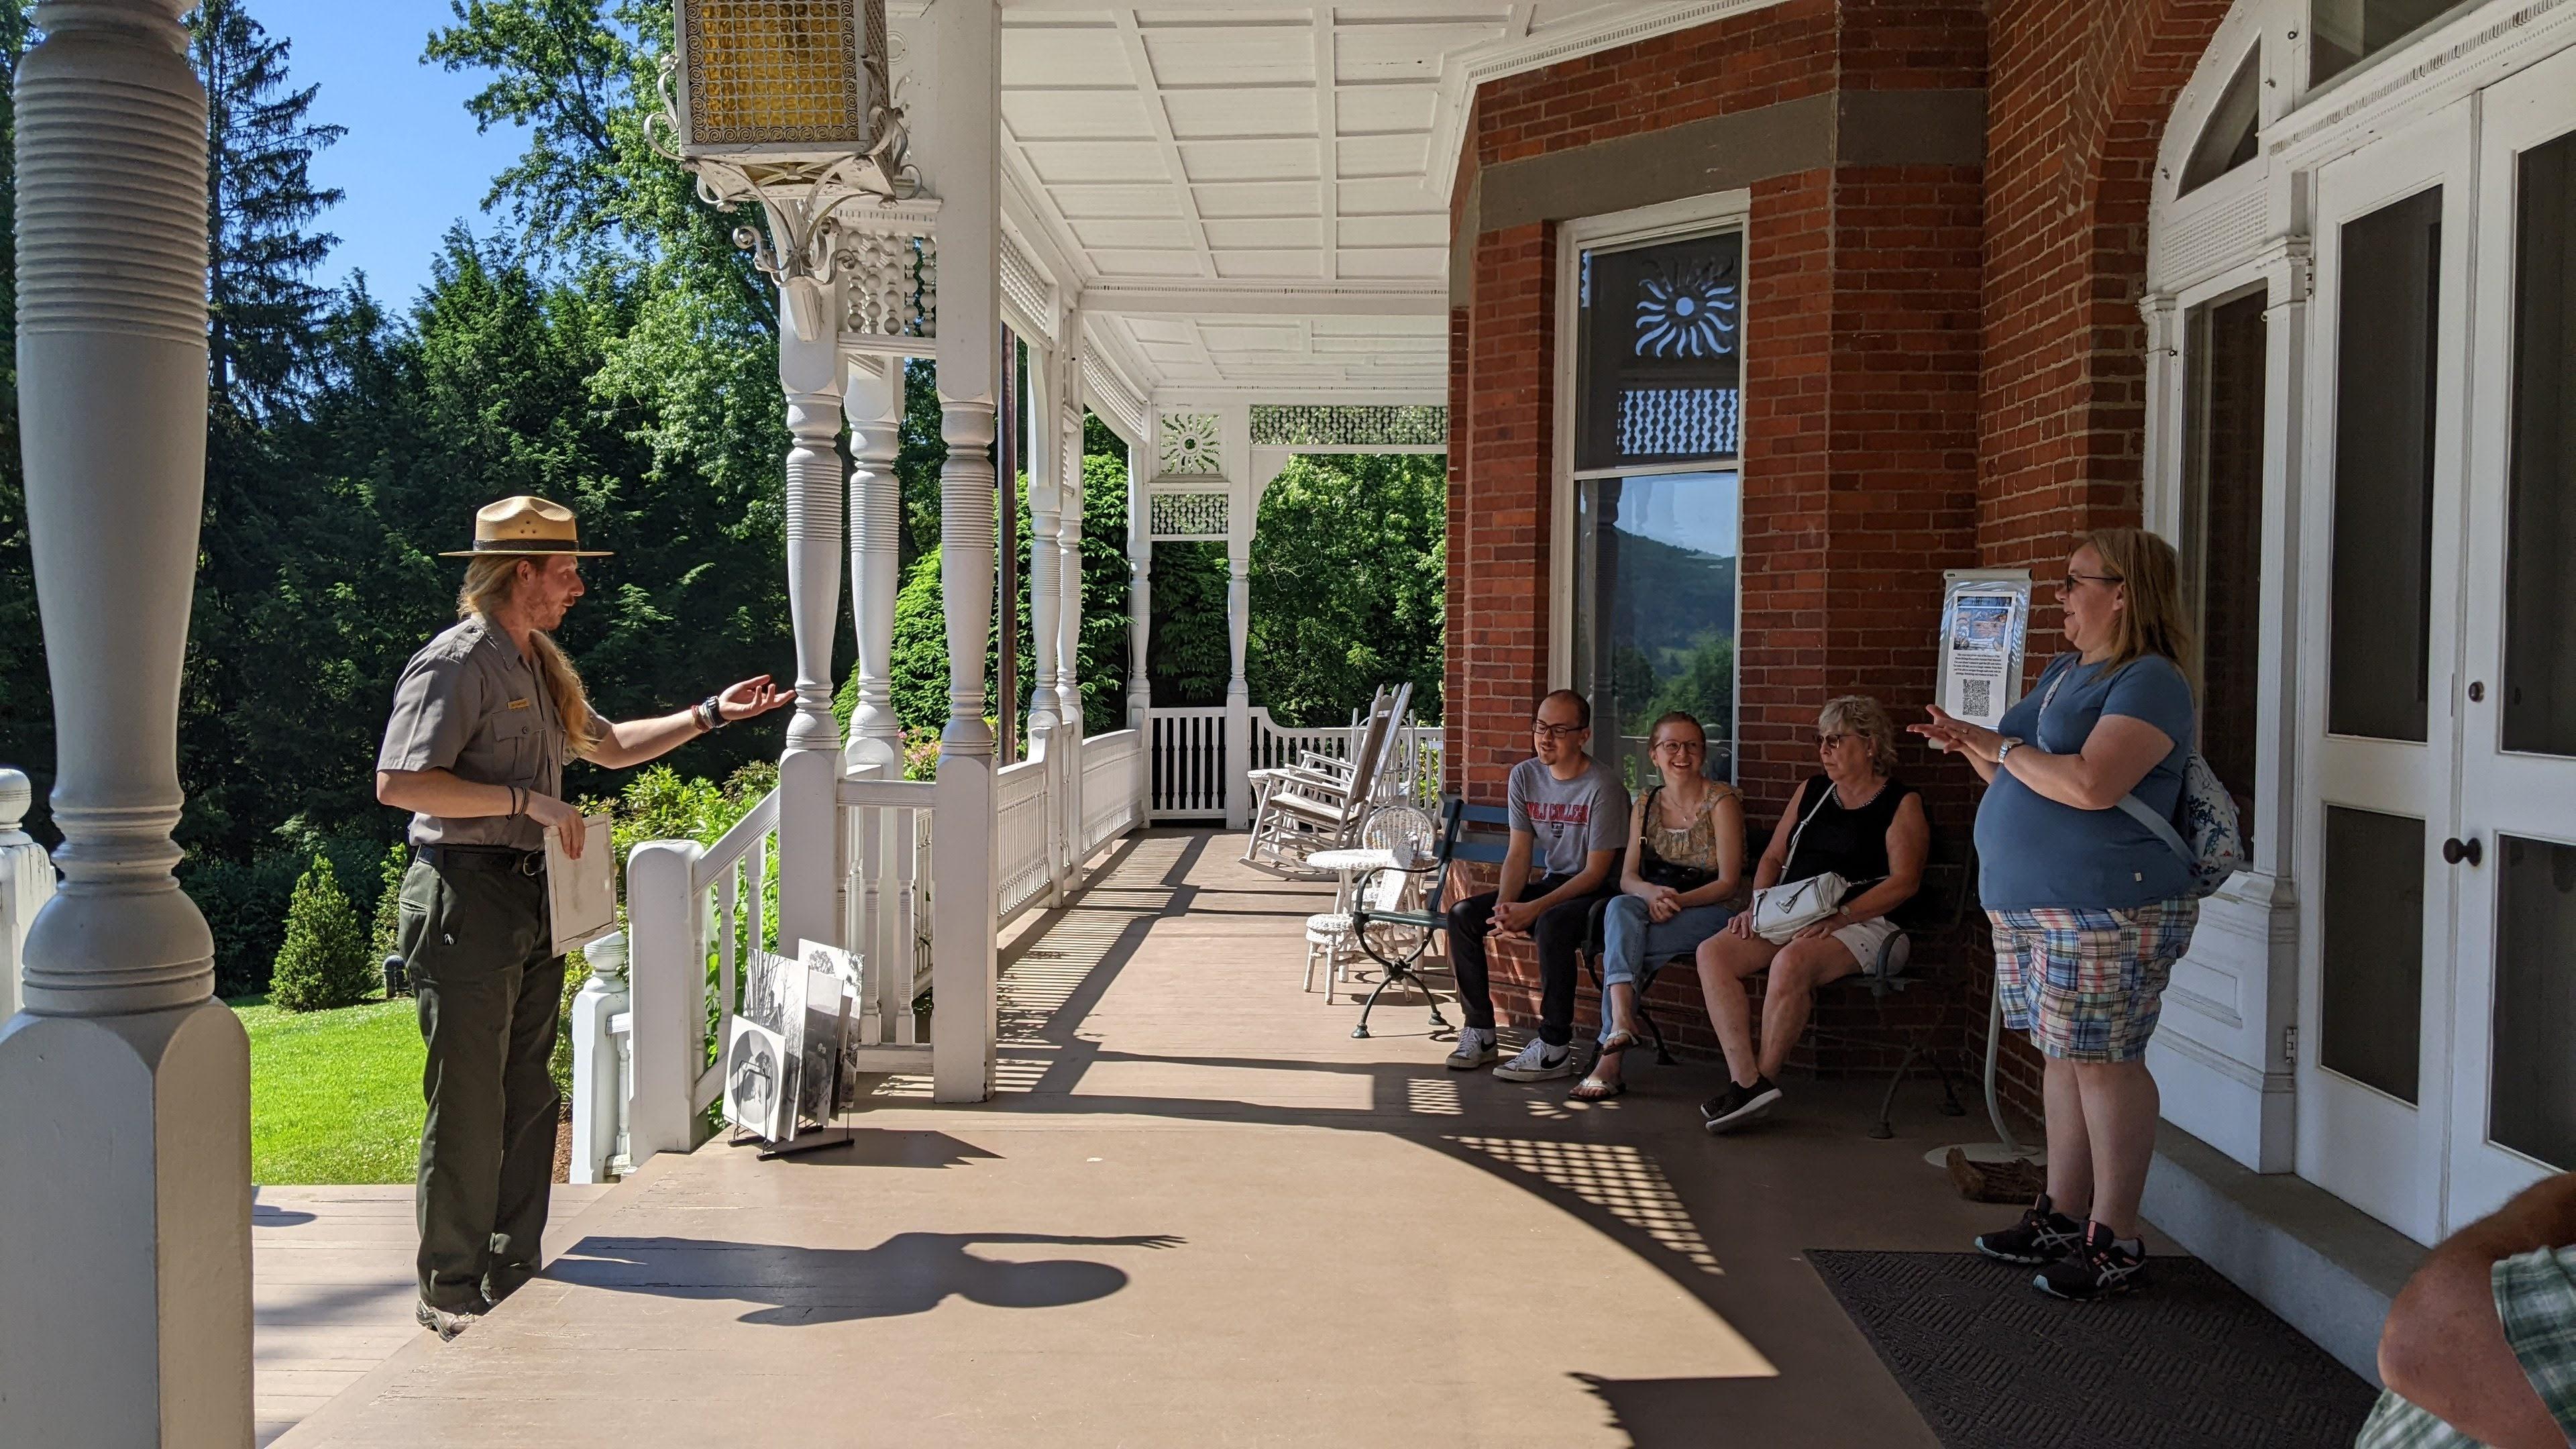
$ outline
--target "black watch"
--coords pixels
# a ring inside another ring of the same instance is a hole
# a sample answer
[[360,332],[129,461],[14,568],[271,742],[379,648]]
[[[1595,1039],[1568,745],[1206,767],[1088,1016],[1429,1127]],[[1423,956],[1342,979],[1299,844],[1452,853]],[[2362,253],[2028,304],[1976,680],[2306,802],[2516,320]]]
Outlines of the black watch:
[[721,696],[709,695],[696,708],[702,730],[709,733],[724,729],[730,722],[721,714]]

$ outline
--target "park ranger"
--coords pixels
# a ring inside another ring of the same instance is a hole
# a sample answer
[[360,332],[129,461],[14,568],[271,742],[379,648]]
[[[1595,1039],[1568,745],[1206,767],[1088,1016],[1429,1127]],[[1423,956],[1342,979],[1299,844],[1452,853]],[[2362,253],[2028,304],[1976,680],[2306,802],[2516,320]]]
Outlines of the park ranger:
[[687,710],[657,718],[610,723],[592,712],[575,668],[551,635],[585,589],[577,560],[606,555],[581,548],[571,510],[524,495],[477,511],[473,548],[444,555],[470,558],[459,599],[460,620],[414,656],[401,677],[377,764],[377,798],[414,814],[408,831],[413,857],[399,892],[399,947],[414,989],[427,1054],[423,1082],[426,1110],[417,1176],[419,1322],[449,1340],[537,1272],[552,1175],[558,1098],[548,1067],[556,1039],[564,963],[553,951],[545,874],[545,831],[557,831],[566,854],[579,857],[586,845],[582,814],[563,798],[562,770],[575,757],[612,769],[642,764],[701,734],[762,714],[791,700],[764,675],[742,681]]

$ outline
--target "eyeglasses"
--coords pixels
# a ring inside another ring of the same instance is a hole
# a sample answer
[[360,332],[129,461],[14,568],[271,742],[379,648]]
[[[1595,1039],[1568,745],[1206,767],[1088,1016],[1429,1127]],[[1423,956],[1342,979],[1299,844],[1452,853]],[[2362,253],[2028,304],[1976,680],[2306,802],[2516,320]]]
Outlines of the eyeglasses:
[[1836,748],[1853,737],[1846,733],[1833,733],[1835,734],[1820,735],[1817,740],[1819,750],[1831,750]]
[[1532,727],[1533,735],[1554,740],[1563,740],[1587,732],[1588,726],[1582,725],[1551,725],[1541,721],[1533,721]]
[[2126,581],[2118,576],[2082,574],[2070,571],[2058,585],[2061,592],[2070,591],[2077,583],[2090,583],[2108,586],[2121,584]]
[[1651,747],[1654,752],[1673,751],[1688,753],[1705,753],[1706,746],[1703,741],[1677,738],[1668,738],[1657,742]]

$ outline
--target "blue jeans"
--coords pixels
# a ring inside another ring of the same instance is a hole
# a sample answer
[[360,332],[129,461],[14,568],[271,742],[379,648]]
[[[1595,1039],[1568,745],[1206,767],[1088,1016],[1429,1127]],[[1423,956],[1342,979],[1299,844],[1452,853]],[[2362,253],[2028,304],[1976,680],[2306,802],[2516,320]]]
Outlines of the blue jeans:
[[[1669,958],[1691,952],[1703,941],[1720,932],[1732,914],[1722,903],[1687,907],[1665,922],[1651,922],[1645,899],[1623,893],[1612,900],[1605,911],[1602,968],[1604,990],[1622,983],[1638,988]],[[1604,1005],[1603,1037],[1609,1033],[1609,1013]]]

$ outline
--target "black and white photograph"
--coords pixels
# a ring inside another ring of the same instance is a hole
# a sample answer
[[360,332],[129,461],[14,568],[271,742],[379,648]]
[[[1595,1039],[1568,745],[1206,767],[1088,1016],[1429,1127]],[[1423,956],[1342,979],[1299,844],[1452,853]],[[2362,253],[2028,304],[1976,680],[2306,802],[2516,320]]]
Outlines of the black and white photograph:
[[770,1141],[780,1140],[786,1095],[783,1078],[789,1058],[781,1034],[739,1015],[734,1018],[725,1058],[724,1111],[729,1124]]
[[[842,998],[840,1036],[841,1047],[835,1074],[834,1112],[849,1110],[858,1097],[856,1054],[849,1049],[859,1042],[862,999],[858,960],[848,951],[808,939],[799,942],[800,959],[817,977],[827,975],[838,981]],[[817,988],[809,981],[809,998]]]
[[801,1122],[828,1126],[839,1111],[847,996],[840,978],[825,971],[805,971],[804,1029],[798,1074],[797,1112]]

